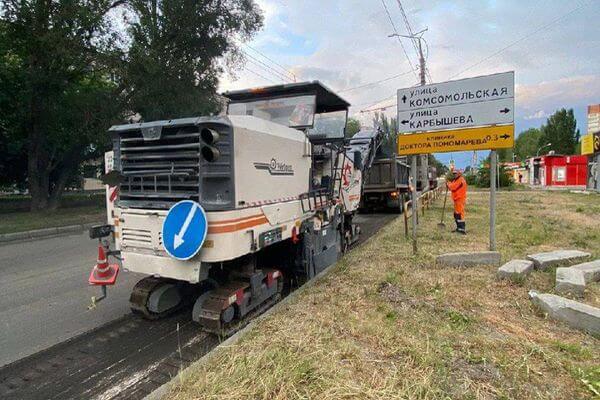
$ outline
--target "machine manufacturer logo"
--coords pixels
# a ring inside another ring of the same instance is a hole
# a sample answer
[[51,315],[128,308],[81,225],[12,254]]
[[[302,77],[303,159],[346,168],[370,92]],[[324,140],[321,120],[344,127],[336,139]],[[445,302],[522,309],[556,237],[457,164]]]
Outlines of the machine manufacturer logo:
[[286,176],[294,175],[294,173],[292,165],[279,162],[273,157],[269,163],[254,162],[254,167],[259,170],[266,170],[272,175],[288,175]]

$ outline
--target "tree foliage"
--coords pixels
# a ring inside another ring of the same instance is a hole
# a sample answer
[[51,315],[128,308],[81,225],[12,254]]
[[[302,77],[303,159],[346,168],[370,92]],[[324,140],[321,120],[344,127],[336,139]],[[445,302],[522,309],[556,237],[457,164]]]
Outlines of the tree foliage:
[[128,107],[142,116],[143,120],[152,120],[205,115],[218,110],[220,105],[216,93],[219,75],[223,72],[223,64],[231,64],[239,60],[235,38],[248,39],[262,26],[262,15],[255,2],[246,0],[203,0],[199,1],[179,0],[175,1],[143,0],[130,0],[128,4],[133,16],[128,30],[131,38],[131,45],[126,58],[123,82],[128,94]]
[[[32,209],[55,208],[64,188],[83,161],[100,157],[108,145],[107,127],[128,115],[137,114],[146,119],[171,118],[204,114],[217,110],[219,104],[215,94],[219,75],[225,67],[240,60],[234,39],[246,40],[262,26],[262,15],[253,0],[0,0],[0,150],[4,156],[0,163],[0,183],[23,182],[25,178],[32,198]],[[125,32],[113,26],[115,14],[109,14],[119,6],[127,17]]]
[[440,177],[446,174],[449,170],[448,166],[447,166],[438,160],[433,154],[429,154],[428,157],[428,162],[429,166],[433,166],[436,168],[437,176]]
[[[480,187],[490,188],[490,166],[489,162],[485,162],[483,167],[479,169],[476,176],[475,185]],[[510,187],[514,185],[514,180],[511,174],[506,169],[503,165],[499,165],[498,169],[499,187]]]
[[553,150],[558,154],[570,155],[575,153],[580,137],[580,132],[576,125],[576,120],[572,109],[567,110],[563,108],[557,111],[551,116],[547,120],[546,124],[542,126],[541,130],[542,134],[538,142],[538,146],[541,147],[549,143],[552,143],[546,150]]
[[542,135],[541,130],[536,128],[531,128],[527,130],[522,132],[521,132],[515,141],[514,153],[516,156],[516,160],[523,161],[528,158],[536,155],[539,146],[538,144]]
[[386,156],[390,156],[396,153],[397,149],[397,142],[398,130],[397,119],[393,117],[389,118],[383,113],[376,112],[373,117],[373,125],[375,128],[379,127],[384,133],[384,138],[380,148],[380,152]]
[[497,152],[499,162],[512,162],[513,160],[514,149],[511,149],[506,148],[502,149],[498,149]]
[[353,118],[348,118],[346,126],[345,135],[346,138],[350,138],[352,137],[361,130],[361,125],[359,121],[357,119]]
[[12,81],[1,80],[2,92],[7,95],[2,102],[10,104],[10,109],[2,113],[3,135],[12,142],[15,159],[27,159],[27,181],[32,200],[32,209],[55,207],[67,182],[82,161],[95,156],[102,144],[101,131],[105,129],[105,124],[116,118],[115,102],[110,99],[111,84],[107,79],[103,55],[112,44],[106,28],[111,26],[105,18],[113,3],[107,0],[85,1],[30,1],[2,0],[0,17],[3,27],[2,31],[1,76],[12,76]]

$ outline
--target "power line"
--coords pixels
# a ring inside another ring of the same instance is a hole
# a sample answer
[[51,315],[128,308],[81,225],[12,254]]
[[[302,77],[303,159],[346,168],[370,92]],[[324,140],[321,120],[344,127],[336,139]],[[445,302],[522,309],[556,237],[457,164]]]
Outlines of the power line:
[[415,77],[419,78],[418,77],[415,71],[415,69],[401,40],[388,8],[384,0],[380,0],[391,24],[397,39],[410,66],[411,70],[415,73]]
[[377,85],[391,80],[395,79],[413,72],[412,70],[395,75],[391,76],[390,77],[375,81],[367,83],[357,86],[344,89],[343,90],[339,90],[338,93],[341,93],[355,90]]
[[[553,20],[548,23],[541,26],[535,30],[524,36],[518,39],[494,53],[475,63],[465,69],[454,75],[448,78],[448,80],[456,77],[478,65],[479,65],[488,60],[501,53],[511,47],[517,44],[539,32],[547,28],[561,20],[569,16],[575,12],[589,4],[583,4],[571,10],[565,14]],[[371,112],[376,111],[388,108],[397,105],[396,102],[395,104],[384,107],[377,108],[368,110],[366,109],[361,110],[361,112]],[[385,98],[370,104],[375,105],[390,98],[394,96],[392,96]]]
[[265,80],[274,84],[276,84],[279,82],[276,82],[269,78],[247,67],[245,67],[245,71],[251,72],[253,74],[260,77]]
[[367,105],[364,109],[360,110],[360,113],[368,112],[387,109],[389,107],[393,106],[393,104],[392,104],[388,106],[384,106],[374,109],[370,109],[371,107],[381,103],[385,101],[393,99],[396,95],[397,94],[393,94],[393,95],[387,97],[373,102],[373,101],[370,102],[353,105],[353,107],[361,107]]
[[405,12],[402,4],[400,0],[396,0],[399,7],[409,36],[413,37],[411,41],[412,41],[413,47],[414,48],[417,55],[419,54],[418,46],[415,37],[414,39],[414,34],[412,30],[412,28],[409,22]]
[[[401,12],[408,34],[412,37],[412,41],[413,47],[417,55],[420,56],[420,52],[417,40],[422,40],[417,38],[416,38],[409,21],[406,14],[403,6],[401,0],[396,0]],[[431,83],[432,80],[428,69],[425,65],[425,72]],[[427,52],[428,56],[429,54],[428,50]]]
[[285,82],[286,80],[290,82],[292,82],[291,78],[279,72],[270,66],[253,56],[242,50],[242,51],[246,57],[249,57],[248,61],[259,67],[280,79],[284,81]]
[[253,47],[248,44],[244,43],[245,46],[261,56],[273,64],[278,67],[284,72],[291,77],[292,77],[293,81],[296,82],[296,75],[285,67],[279,63],[275,61],[260,51]]
[[492,54],[486,57],[464,69],[448,78],[448,80],[452,79],[473,68],[494,57],[503,52],[509,48],[527,39],[537,33],[550,27],[560,21],[564,19],[585,6],[589,4],[582,4],[577,7],[555,19],[539,27],[533,31],[526,35],[514,41]]

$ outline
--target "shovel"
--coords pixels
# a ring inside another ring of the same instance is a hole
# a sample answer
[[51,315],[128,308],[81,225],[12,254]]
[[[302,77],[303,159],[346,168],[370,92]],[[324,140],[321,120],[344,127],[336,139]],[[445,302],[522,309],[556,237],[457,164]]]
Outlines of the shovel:
[[446,185],[446,190],[445,192],[443,208],[440,222],[437,226],[441,229],[445,229],[446,227],[445,223],[443,222],[444,218],[446,205],[447,201],[448,188]]

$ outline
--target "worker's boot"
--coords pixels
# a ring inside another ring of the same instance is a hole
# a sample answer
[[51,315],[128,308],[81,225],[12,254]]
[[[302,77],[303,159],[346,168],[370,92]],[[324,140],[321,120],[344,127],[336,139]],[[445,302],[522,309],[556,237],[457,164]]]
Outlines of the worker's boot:
[[460,214],[456,213],[454,213],[454,218],[456,226],[456,229],[452,231],[454,232],[459,232],[459,226]]
[[465,235],[466,235],[466,222],[463,220],[459,220],[457,223],[457,232],[462,234]]

